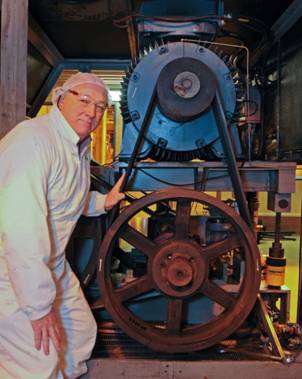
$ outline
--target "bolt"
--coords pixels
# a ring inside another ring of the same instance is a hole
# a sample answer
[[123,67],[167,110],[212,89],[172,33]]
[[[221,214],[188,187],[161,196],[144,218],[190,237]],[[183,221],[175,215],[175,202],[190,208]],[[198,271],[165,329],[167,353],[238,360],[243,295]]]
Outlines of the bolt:
[[190,79],[186,79],[182,81],[182,86],[186,89],[188,89],[192,87],[192,81]]
[[159,53],[159,54],[163,54],[167,52],[168,48],[167,50],[167,47],[163,46],[161,48],[160,46]]
[[219,354],[223,354],[226,353],[226,350],[221,346],[216,349],[216,350]]
[[136,121],[140,119],[140,115],[139,112],[135,111],[131,113],[131,117],[133,121]]
[[134,81],[138,81],[139,79],[139,74],[138,73],[134,73],[132,76],[132,80]]
[[286,355],[283,359],[283,363],[285,364],[289,364],[293,362],[295,360],[293,356],[289,355]]

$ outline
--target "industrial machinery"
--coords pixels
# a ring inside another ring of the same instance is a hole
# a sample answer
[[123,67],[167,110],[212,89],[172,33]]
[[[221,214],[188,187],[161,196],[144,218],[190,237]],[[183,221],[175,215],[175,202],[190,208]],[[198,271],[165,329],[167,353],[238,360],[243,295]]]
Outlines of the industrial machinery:
[[[124,187],[127,193],[128,206],[113,212],[107,219],[106,232],[94,239],[93,253],[82,276],[84,287],[91,281],[93,263],[98,262],[97,276],[101,297],[92,307],[104,306],[116,324],[130,336],[154,350],[167,353],[180,353],[200,350],[216,344],[237,330],[250,314],[256,303],[260,313],[266,312],[258,292],[260,283],[260,258],[255,235],[256,192],[263,191],[269,192],[269,207],[279,214],[290,209],[290,194],[294,191],[295,163],[261,161],[265,154],[261,116],[261,97],[257,88],[252,82],[250,50],[240,43],[217,42],[216,37],[224,27],[223,2],[203,2],[206,6],[183,21],[176,18],[149,18],[148,13],[149,2],[143,2],[142,13],[146,15],[137,18],[138,42],[142,52],[133,61],[124,78],[121,106],[124,123],[122,146],[118,161],[109,167],[92,166],[92,181],[95,187],[113,185],[118,175],[126,171]],[[224,201],[204,193],[204,191],[233,191],[233,199]],[[283,252],[281,248],[270,259],[271,266],[283,259]],[[284,356],[277,341],[273,343],[274,354]],[[267,325],[270,336],[274,337],[274,329]],[[139,199],[133,199],[133,192],[140,192]],[[178,2],[165,2],[171,6],[180,6]],[[221,6],[209,10],[211,3]]]
[[[184,39],[180,42],[172,42],[153,49],[140,60],[136,66],[130,70],[124,80],[124,88],[122,108],[125,125],[122,148],[120,159],[129,158],[133,148],[133,142],[137,137],[137,132],[141,129],[142,121],[149,105],[148,127],[144,136],[143,144],[137,158],[142,159],[149,157],[157,161],[189,161],[195,158],[211,160],[225,157],[219,134],[215,111],[216,102],[223,104],[224,111],[230,126],[236,157],[242,156],[238,133],[234,119],[234,115],[238,108],[238,101],[247,102],[247,93],[241,90],[246,83],[240,81],[236,68],[229,66],[217,55],[208,48]],[[144,75],[145,71],[151,74]],[[144,96],[139,95],[143,92]]]

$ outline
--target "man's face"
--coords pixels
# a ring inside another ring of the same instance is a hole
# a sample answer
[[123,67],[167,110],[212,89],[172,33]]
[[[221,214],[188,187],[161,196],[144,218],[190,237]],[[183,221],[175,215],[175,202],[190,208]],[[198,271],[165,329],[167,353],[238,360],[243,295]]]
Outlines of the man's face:
[[106,90],[95,84],[80,84],[65,93],[59,101],[58,106],[65,119],[79,136],[81,141],[88,137],[92,131],[96,129],[102,118],[107,105],[108,100]]

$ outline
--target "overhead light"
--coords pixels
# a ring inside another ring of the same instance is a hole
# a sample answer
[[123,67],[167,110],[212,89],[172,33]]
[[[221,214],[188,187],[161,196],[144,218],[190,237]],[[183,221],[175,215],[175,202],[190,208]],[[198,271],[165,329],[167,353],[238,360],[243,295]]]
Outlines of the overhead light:
[[109,90],[109,92],[110,100],[116,102],[120,101],[121,97],[121,92],[117,90]]

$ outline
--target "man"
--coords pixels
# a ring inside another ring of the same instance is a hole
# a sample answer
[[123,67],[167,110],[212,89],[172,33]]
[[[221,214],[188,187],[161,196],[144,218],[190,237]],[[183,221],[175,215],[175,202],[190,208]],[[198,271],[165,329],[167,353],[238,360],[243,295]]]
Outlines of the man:
[[18,125],[0,141],[0,379],[39,379],[76,378],[86,372],[87,368],[85,362],[90,356],[96,337],[96,324],[76,278],[65,258],[65,247],[78,219],[81,214],[96,216],[107,211],[125,197],[120,191],[122,177],[107,196],[94,192],[89,192],[90,140],[90,133],[97,128],[106,109],[108,101],[108,92],[103,82],[95,75],[88,73],[78,73],[66,81],[62,87],[56,89],[53,94],[54,106],[48,115],[25,121]]

